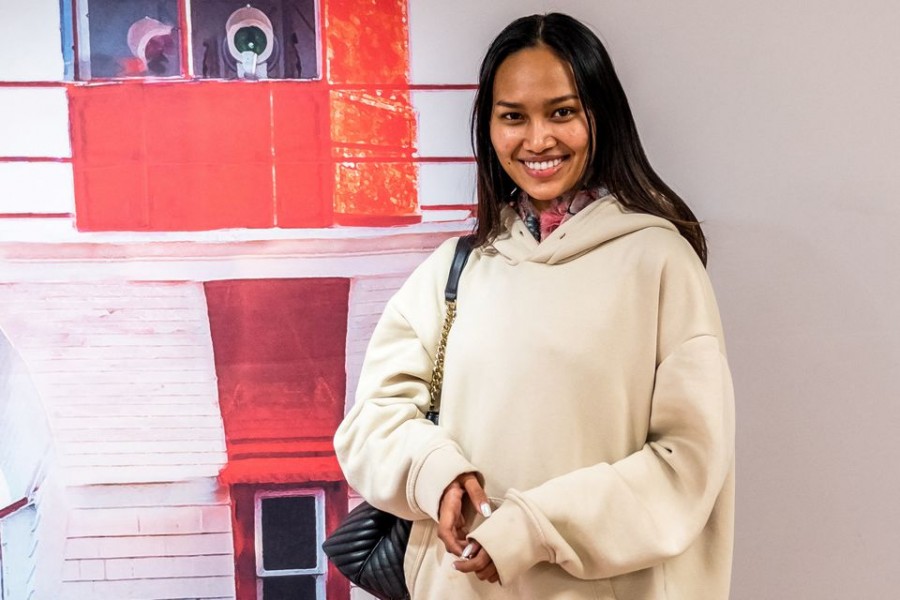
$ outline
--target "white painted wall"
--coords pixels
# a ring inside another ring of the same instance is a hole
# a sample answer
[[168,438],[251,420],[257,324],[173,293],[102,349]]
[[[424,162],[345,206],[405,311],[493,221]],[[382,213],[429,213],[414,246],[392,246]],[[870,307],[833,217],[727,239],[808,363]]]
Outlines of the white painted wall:
[[65,162],[17,162],[0,162],[0,214],[57,214],[74,213],[75,208],[72,164]]
[[411,100],[414,108],[418,115],[418,136],[417,143],[418,157],[472,157],[472,149],[467,126],[475,92],[468,90],[428,90],[411,92]]
[[52,433],[42,398],[25,361],[5,333],[0,318],[0,471],[4,489],[0,491],[0,507],[24,499],[28,504],[0,521],[0,555],[3,561],[0,570],[4,598],[54,598],[58,596],[59,574],[62,567],[67,517],[64,499],[60,493],[60,479]]
[[630,99],[649,156],[661,175],[685,197],[705,223],[711,250],[710,268],[725,323],[738,400],[738,506],[733,600],[894,597],[900,584],[900,508],[900,472],[892,460],[900,450],[900,388],[896,376],[900,362],[900,268],[895,258],[900,255],[900,167],[900,4],[892,0],[798,2],[767,0],[752,2],[577,0],[458,1],[410,0],[412,82],[473,84],[481,55],[492,37],[514,17],[557,8],[591,23],[607,43]]
[[4,59],[0,61],[0,81],[54,81],[63,79],[63,63],[60,32],[60,4],[58,0],[0,0],[0,39],[7,50],[4,54]]
[[0,521],[0,544],[2,544],[3,561],[0,565],[0,581],[2,581],[2,597],[28,599],[34,595],[34,571],[37,560],[33,532],[37,515],[36,507],[29,505],[10,515]]
[[[43,481],[46,466],[55,462],[52,433],[44,405],[26,364],[8,336],[0,318],[0,469],[3,473],[5,494],[11,503],[24,498],[31,498],[35,490]],[[8,502],[1,502],[0,508],[5,507]]]
[[[39,82],[39,86],[0,85],[0,113],[3,117],[0,127],[0,215],[66,215],[74,212],[74,188],[71,164],[63,160],[71,157],[68,109],[65,87],[46,83],[62,81],[64,72],[61,33],[60,4],[59,0],[0,0],[0,43],[4,49],[0,61],[0,83]],[[5,230],[33,229],[38,236],[48,240],[48,234],[64,234],[72,229],[71,219],[64,216],[52,219],[16,219],[0,218],[0,240]],[[46,162],[31,162],[36,158]]]
[[351,280],[348,302],[348,316],[345,364],[347,374],[345,412],[349,411],[353,404],[363,361],[368,343],[387,302],[399,288],[413,269],[399,274],[356,278]]
[[58,158],[71,157],[71,147],[69,135],[68,102],[65,89],[61,87],[0,87],[0,114],[4,115],[0,140],[0,157],[45,157]]

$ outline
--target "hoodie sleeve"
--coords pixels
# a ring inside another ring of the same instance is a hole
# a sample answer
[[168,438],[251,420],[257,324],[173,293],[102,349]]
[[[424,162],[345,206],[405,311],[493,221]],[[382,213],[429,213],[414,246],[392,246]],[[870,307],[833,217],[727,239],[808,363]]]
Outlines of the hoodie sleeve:
[[586,579],[607,578],[651,567],[684,552],[704,530],[733,466],[734,432],[734,404],[732,384],[725,357],[717,308],[706,273],[699,261],[681,251],[661,268],[658,310],[657,361],[648,436],[642,449],[613,463],[598,464],[559,476],[529,490],[508,490],[505,503],[469,535],[483,545],[497,566],[501,581],[510,582],[540,561],[556,564],[575,577]]
[[419,267],[389,302],[372,335],[363,364],[354,405],[337,430],[334,441],[337,457],[348,483],[373,505],[406,519],[437,518],[439,501],[444,489],[461,473],[478,471],[464,456],[459,446],[445,432],[425,418],[429,403],[429,385],[444,315],[443,290],[455,246],[455,239],[446,242]]

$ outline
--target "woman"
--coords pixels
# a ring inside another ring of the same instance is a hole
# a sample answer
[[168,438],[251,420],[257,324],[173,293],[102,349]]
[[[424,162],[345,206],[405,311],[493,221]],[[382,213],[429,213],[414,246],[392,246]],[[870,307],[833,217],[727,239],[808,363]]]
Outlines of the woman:
[[348,482],[374,505],[415,522],[403,567],[413,599],[723,599],[728,598],[733,532],[733,396],[716,305],[705,270],[706,248],[702,231],[690,209],[652,170],[641,147],[628,104],[605,49],[594,34],[571,16],[548,14],[522,18],[509,25],[491,45],[482,64],[473,117],[478,174],[478,218],[475,249],[461,278],[457,317],[447,344],[440,426],[427,422],[428,387],[442,322],[443,290],[455,243],[449,240],[419,267],[389,303],[371,339],[355,404],[336,434],[335,445]]

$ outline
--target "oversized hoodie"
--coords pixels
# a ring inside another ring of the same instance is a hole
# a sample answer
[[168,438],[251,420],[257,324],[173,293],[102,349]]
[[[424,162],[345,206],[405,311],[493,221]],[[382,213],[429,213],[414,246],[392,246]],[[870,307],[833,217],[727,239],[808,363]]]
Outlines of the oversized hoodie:
[[[415,521],[405,559],[405,574],[414,600],[476,599],[521,600],[726,600],[729,590],[733,536],[734,401],[717,308],[707,275],[695,252],[666,219],[626,212],[613,196],[605,196],[578,213],[539,244],[511,208],[504,209],[505,232],[489,246],[474,251],[461,278],[456,318],[447,344],[440,426],[426,420],[429,382],[443,318],[443,291],[456,240],[448,240],[426,259],[390,301],[370,341],[354,405],[335,436],[335,448],[349,484],[375,506]],[[495,510],[490,518],[470,515],[470,536],[487,549],[497,568],[502,584],[489,584],[452,569],[453,557],[435,535],[441,493],[458,474],[479,472]]]

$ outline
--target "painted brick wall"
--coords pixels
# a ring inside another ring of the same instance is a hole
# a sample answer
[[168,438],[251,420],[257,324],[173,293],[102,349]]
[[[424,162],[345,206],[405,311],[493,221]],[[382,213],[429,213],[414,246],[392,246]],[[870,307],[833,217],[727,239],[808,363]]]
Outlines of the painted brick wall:
[[345,413],[352,407],[366,348],[372,333],[382,313],[387,302],[399,288],[408,276],[408,274],[398,275],[354,278],[351,282],[348,311],[346,359],[347,387],[345,409]]
[[[0,325],[28,366],[55,439],[61,478],[65,481],[66,521],[59,523],[62,506],[38,515],[37,541],[41,543],[40,522],[51,520],[56,530],[65,529],[64,566],[43,578],[62,577],[58,598],[119,599],[129,597],[190,598],[232,598],[235,591],[229,499],[215,478],[225,462],[224,436],[218,402],[205,298],[200,284],[135,283],[101,284],[0,284]],[[41,565],[53,558],[42,550]]]
[[204,295],[199,284],[67,284],[0,284],[0,323],[29,366],[36,386],[43,397],[69,485],[166,481],[216,475],[226,459]]
[[61,599],[81,600],[86,597],[112,600],[126,597],[193,598],[234,598],[234,568],[231,523],[227,492],[212,477],[176,483],[69,488],[68,499],[71,511]]

